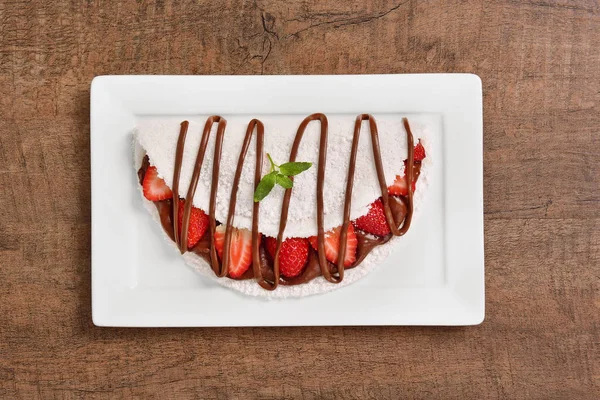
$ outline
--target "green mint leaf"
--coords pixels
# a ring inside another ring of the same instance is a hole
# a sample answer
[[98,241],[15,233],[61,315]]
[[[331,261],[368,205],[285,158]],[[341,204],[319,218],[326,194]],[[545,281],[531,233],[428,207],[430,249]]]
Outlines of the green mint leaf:
[[277,174],[276,177],[276,183],[282,187],[286,189],[292,188],[293,186],[293,182],[290,178],[286,176],[281,174]]
[[297,175],[311,167],[313,163],[305,162],[290,162],[280,165],[278,165],[274,162],[269,153],[266,153],[267,157],[270,163],[270,172],[261,179],[254,193],[254,201],[258,202],[264,199],[272,190],[276,184],[285,189],[289,189],[293,187],[293,180],[289,177]]
[[308,169],[313,165],[309,162],[288,162],[280,166],[280,173],[286,176],[295,176]]
[[271,172],[263,177],[259,183],[254,193],[254,202],[258,202],[265,198],[271,191],[275,185],[276,181],[277,172]]

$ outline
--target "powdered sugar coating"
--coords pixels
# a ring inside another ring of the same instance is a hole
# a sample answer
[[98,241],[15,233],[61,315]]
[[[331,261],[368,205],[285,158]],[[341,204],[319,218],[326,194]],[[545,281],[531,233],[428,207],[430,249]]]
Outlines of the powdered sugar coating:
[[[238,281],[227,278],[217,278],[208,264],[201,258],[190,252],[183,255],[184,261],[196,271],[222,285],[249,295],[272,299],[304,296],[323,293],[349,285],[364,277],[386,258],[393,251],[395,243],[402,238],[395,237],[385,244],[374,249],[358,267],[346,271],[344,279],[340,284],[333,284],[320,277],[305,284],[294,286],[280,286],[274,291],[265,291],[253,280]],[[413,217],[413,224],[417,222],[420,211],[425,203],[425,194],[432,178],[430,174],[432,164],[436,157],[433,139],[426,117],[410,116],[410,122],[415,139],[420,139],[426,150],[427,158],[423,160],[420,177],[414,197],[415,213]],[[295,191],[290,207],[290,215],[293,207],[312,212],[314,221],[300,219],[295,222],[288,221],[288,236],[308,236],[316,234],[316,216],[314,212],[316,205],[316,168],[313,166],[314,175],[309,179],[307,174],[306,182],[295,181]],[[327,169],[332,168],[342,175],[343,187],[341,195],[325,197],[326,213],[335,221],[335,214],[339,218],[338,222],[333,222],[329,227],[338,226],[341,222],[348,160],[342,165],[341,157],[329,156]],[[385,129],[392,129],[393,121],[375,115],[379,126],[380,138],[383,162],[386,167],[386,178],[390,184],[397,172],[389,172],[386,163],[399,156],[401,172],[406,154],[406,139],[401,150],[395,150],[383,137],[389,135]],[[160,126],[166,129],[175,129],[178,135],[180,118],[175,119],[149,119],[138,125],[137,136],[139,142],[134,141],[134,167],[136,171],[149,148],[139,146],[144,142],[140,138],[140,129],[145,127],[151,121],[156,130]],[[369,204],[380,195],[378,185],[375,193],[359,189],[367,179],[376,181],[377,177],[373,167],[373,176],[363,170],[360,175],[357,167],[353,200],[354,202],[358,193],[359,199],[365,198],[366,205],[357,209],[353,208],[352,219],[367,213]],[[264,227],[273,225],[278,228],[283,189],[270,195],[267,199],[274,198],[264,213],[266,199],[261,202],[261,230],[264,234]],[[352,129],[348,133],[346,124],[338,124],[336,120],[328,115],[330,126],[329,155],[338,154],[337,146],[351,145]],[[275,136],[268,142],[269,133],[267,129],[265,137],[265,149],[271,153],[277,162],[286,162],[288,157],[276,159],[275,154],[288,154],[293,138],[287,141],[282,137],[280,142]],[[315,163],[317,158],[316,151],[318,147],[318,123],[311,129],[310,124],[297,160],[310,161],[300,157],[304,154],[309,156],[312,147]],[[234,171],[245,131],[245,126],[240,136],[234,133],[240,144],[236,147],[233,141],[226,141],[224,147],[222,165],[233,165]],[[248,153],[243,175],[245,183],[250,185],[250,191],[241,192],[241,184],[237,200],[246,199],[252,194],[252,183],[254,168],[254,150],[251,146],[252,154]],[[189,131],[184,161],[190,165],[195,159],[200,140],[199,135],[194,140]],[[223,183],[219,188],[218,197],[226,197],[227,207],[233,174],[223,170],[219,176]],[[201,181],[210,189],[210,174],[212,170],[212,147],[215,143],[213,138],[206,155],[211,157],[202,169]],[[359,153],[371,155],[372,150],[367,126],[363,126]],[[235,226],[250,227],[239,223],[246,220],[251,221],[251,214],[238,207],[236,214]],[[159,224],[160,218],[152,202],[145,199],[140,186],[140,192],[144,206]],[[189,179],[185,180],[182,170],[181,185],[188,181],[179,193],[184,197],[189,185]],[[165,241],[177,252],[176,246],[164,232]],[[163,175],[168,185],[172,184],[172,170],[169,177],[168,172]],[[349,119],[353,127],[354,119],[348,115],[343,115],[344,119]],[[303,117],[298,116],[294,120],[295,127]],[[217,212],[217,219],[225,220],[226,211],[221,218]],[[175,147],[173,147],[171,164],[174,159]],[[331,182],[326,175],[326,187],[330,188],[327,183]],[[201,131],[202,125],[195,123],[196,127]],[[225,152],[226,145],[237,148],[230,148]],[[295,234],[295,232],[310,232],[306,234]],[[165,149],[164,155],[169,154],[169,149]],[[230,118],[227,126],[233,125]],[[263,168],[268,169],[268,161]],[[234,136],[227,132],[226,137]],[[154,135],[141,135],[147,138]],[[156,165],[155,160],[151,158],[151,162]],[[224,185],[228,190],[222,192]],[[267,147],[267,143],[271,143],[271,148]],[[150,144],[150,149],[157,144]],[[297,224],[303,225],[299,230]],[[260,117],[262,121],[268,117]],[[275,228],[273,236],[278,232]],[[278,133],[283,130],[273,130]],[[194,197],[194,204],[198,205]],[[229,155],[226,160],[225,154]],[[349,160],[349,149],[347,155]]]
[[[328,115],[329,133],[324,198],[324,226],[326,230],[341,225],[343,217],[343,207],[355,116],[344,114]],[[295,177],[285,237],[308,237],[316,234],[316,189],[320,124],[312,121],[307,128],[296,160],[312,162],[314,167]],[[168,185],[172,187],[175,153],[181,118],[146,118],[139,121],[135,136]],[[228,120],[223,146],[215,215],[218,221],[226,221],[232,184],[247,124],[250,118],[246,116],[224,116]],[[355,181],[352,199],[351,220],[364,215],[375,198],[381,195],[372,153],[372,147],[367,121],[363,123],[356,164]],[[378,125],[381,152],[387,183],[391,185],[396,175],[402,173],[407,152],[406,135],[400,115],[384,114],[375,116]],[[287,162],[297,128],[304,116],[293,115],[289,116],[257,116],[265,125],[265,149],[277,163]],[[254,188],[255,144],[253,139],[246,158],[239,187],[234,223],[236,227],[251,228],[252,200]],[[182,166],[179,191],[181,197],[185,197],[189,186],[206,116],[190,119]],[[282,188],[276,187],[271,194],[261,201],[259,229],[263,234],[274,237],[278,234],[280,211],[284,193]],[[213,152],[217,127],[215,123],[206,153],[193,203],[197,207],[208,210],[212,176]],[[415,139],[426,135],[426,125],[418,118],[411,118],[410,122]],[[269,165],[265,156],[263,174],[268,172]]]

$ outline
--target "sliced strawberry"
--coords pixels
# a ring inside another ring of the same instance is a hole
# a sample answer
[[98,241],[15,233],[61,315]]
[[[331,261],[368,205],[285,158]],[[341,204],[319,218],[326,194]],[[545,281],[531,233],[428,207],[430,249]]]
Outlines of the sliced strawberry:
[[[338,257],[341,227],[337,227],[325,233],[325,256],[327,260],[337,265]],[[349,224],[346,242],[346,251],[344,261],[344,266],[351,266],[356,260],[356,252],[358,241],[352,224]],[[314,249],[318,251],[318,240],[317,236],[313,236],[308,239]]]
[[[399,196],[404,196],[408,195],[408,187],[407,180],[404,170],[403,175],[396,175],[396,179],[392,185],[388,187],[388,193],[392,195]],[[423,160],[426,156],[424,148],[420,141],[415,147],[413,157],[414,157],[414,161],[419,162]],[[413,185],[413,194],[416,188],[416,183],[414,180]],[[406,169],[407,160],[404,160],[405,167]]]
[[[229,253],[229,258],[228,273],[231,278],[239,278],[247,271],[252,263],[252,232],[246,229],[239,229],[233,228],[230,248]],[[226,225],[220,225],[216,228],[215,237],[215,245],[219,258],[223,259],[223,252],[225,240]]]
[[419,143],[415,146],[414,151],[413,158],[414,156],[414,161],[422,161],[426,156],[425,150],[419,139]]
[[[282,242],[279,258],[280,273],[285,277],[292,278],[300,275],[308,259],[309,247],[309,243],[307,239],[303,238],[288,238]],[[268,236],[265,240],[265,248],[274,259],[277,245],[277,239]]]
[[[188,248],[193,248],[204,235],[209,225],[209,217],[200,209],[192,206],[188,230],[187,244]],[[185,200],[181,199],[180,198],[178,208],[178,215],[179,227],[183,226],[182,225],[184,210]]]
[[367,214],[355,220],[354,225],[357,229],[379,236],[385,236],[390,233],[390,229],[385,217],[383,205],[381,199],[377,199],[374,203],[372,203]]
[[168,199],[172,197],[172,192],[163,179],[159,177],[156,167],[150,166],[146,171],[142,184],[144,196],[151,201],[158,201]]
[[225,225],[220,225],[216,227],[216,228],[214,236],[214,242],[219,258],[222,258],[225,236],[226,229]]
[[[388,193],[392,195],[399,196],[408,196],[408,187],[407,178],[405,175],[399,176],[401,175],[396,175],[396,179],[392,185],[388,187]],[[413,181],[412,187],[414,192],[416,188],[416,182]]]

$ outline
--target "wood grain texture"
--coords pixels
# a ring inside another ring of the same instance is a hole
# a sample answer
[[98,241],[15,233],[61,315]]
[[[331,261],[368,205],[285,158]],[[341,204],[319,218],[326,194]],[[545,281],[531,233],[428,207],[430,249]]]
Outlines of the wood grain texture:
[[[414,0],[344,1],[140,1],[123,4],[88,1],[33,2],[0,0],[0,398],[98,399],[107,398],[297,398],[310,399],[373,398],[600,399],[600,4],[596,1],[539,0],[523,1],[418,1]],[[484,90],[485,170],[486,321],[480,326],[463,328],[412,328],[152,329],[100,329],[91,324],[90,267],[89,84],[99,74],[254,74],[407,73],[411,72],[474,72],[482,77]]]

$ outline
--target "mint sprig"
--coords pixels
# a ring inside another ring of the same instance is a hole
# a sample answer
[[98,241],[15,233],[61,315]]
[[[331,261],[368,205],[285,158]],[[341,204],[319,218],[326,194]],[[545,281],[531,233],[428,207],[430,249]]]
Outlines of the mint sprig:
[[305,171],[311,167],[313,163],[307,162],[290,162],[278,165],[273,161],[269,153],[266,154],[271,165],[269,173],[264,176],[259,183],[254,193],[254,201],[258,202],[264,199],[272,190],[276,184],[286,189],[293,188],[293,180],[289,177],[297,175]]

